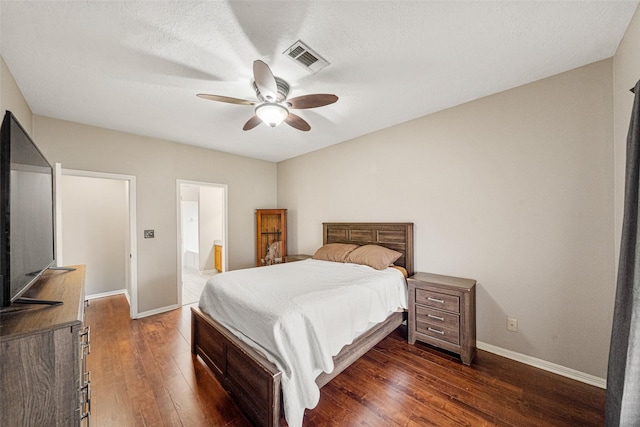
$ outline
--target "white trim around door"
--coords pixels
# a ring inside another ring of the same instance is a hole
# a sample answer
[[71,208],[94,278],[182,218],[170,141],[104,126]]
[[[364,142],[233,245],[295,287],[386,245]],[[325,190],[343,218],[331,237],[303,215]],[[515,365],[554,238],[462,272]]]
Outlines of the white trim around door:
[[190,185],[204,187],[210,187],[222,189],[223,195],[222,217],[223,233],[222,258],[222,271],[228,271],[227,251],[228,241],[228,186],[223,184],[176,179],[176,209],[177,251],[177,294],[178,306],[182,306],[182,292],[183,284],[182,273],[183,269],[182,252],[182,233],[181,226],[182,222],[181,207],[181,185]]
[[62,232],[61,228],[62,220],[62,204],[60,198],[62,195],[60,190],[61,186],[59,178],[64,175],[93,178],[110,179],[128,182],[129,204],[129,259],[128,278],[131,290],[131,294],[126,296],[130,304],[130,316],[133,320],[139,317],[137,295],[138,297],[137,280],[137,248],[136,215],[136,177],[132,175],[127,175],[70,169],[63,169],[60,163],[56,163],[55,170],[56,218],[56,231],[55,235],[56,243],[56,258],[58,265],[62,265],[64,261],[62,257]]

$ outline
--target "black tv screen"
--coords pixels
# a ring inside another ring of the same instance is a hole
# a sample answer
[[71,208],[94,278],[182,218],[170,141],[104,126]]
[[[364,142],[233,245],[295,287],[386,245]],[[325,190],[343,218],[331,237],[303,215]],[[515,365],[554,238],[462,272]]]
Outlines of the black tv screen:
[[53,169],[41,152],[11,112],[7,111],[2,123],[0,147],[0,229],[2,233],[0,244],[0,273],[2,280],[2,306],[7,307],[24,293],[54,261],[53,184]]

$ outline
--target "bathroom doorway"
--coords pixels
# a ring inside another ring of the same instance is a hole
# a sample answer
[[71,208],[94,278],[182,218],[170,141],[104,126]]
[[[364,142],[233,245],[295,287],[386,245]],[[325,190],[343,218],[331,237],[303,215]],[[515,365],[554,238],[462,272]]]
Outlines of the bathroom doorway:
[[177,180],[178,205],[178,299],[180,305],[197,303],[207,280],[214,275],[226,270],[227,214],[226,216],[227,185],[179,180]]

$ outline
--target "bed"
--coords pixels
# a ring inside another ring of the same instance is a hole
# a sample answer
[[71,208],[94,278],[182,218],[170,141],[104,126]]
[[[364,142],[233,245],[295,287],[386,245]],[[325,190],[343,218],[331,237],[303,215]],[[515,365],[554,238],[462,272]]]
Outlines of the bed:
[[[192,312],[192,352],[203,360],[250,420],[256,425],[267,426],[278,426],[282,418],[282,384],[283,374],[264,354],[240,339],[220,322],[214,319],[199,308],[193,307]],[[394,264],[405,268],[409,275],[413,274],[413,223],[323,223],[323,245],[331,243],[340,243],[362,245],[372,244],[386,247],[401,253],[400,257]],[[403,320],[403,312],[394,312],[383,321],[372,326],[350,344],[345,346],[333,359],[334,369],[329,373],[322,372],[315,380],[318,387],[322,387],[399,326]],[[276,267],[261,267],[271,269],[276,272]]]

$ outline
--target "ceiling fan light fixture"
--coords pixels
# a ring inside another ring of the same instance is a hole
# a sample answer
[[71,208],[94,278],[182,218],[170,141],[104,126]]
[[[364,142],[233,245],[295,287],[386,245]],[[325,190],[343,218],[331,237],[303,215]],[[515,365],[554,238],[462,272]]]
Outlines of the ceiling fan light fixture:
[[271,127],[276,127],[286,119],[290,112],[283,106],[279,104],[275,103],[271,103],[267,102],[259,105],[255,109],[255,113],[263,122]]

